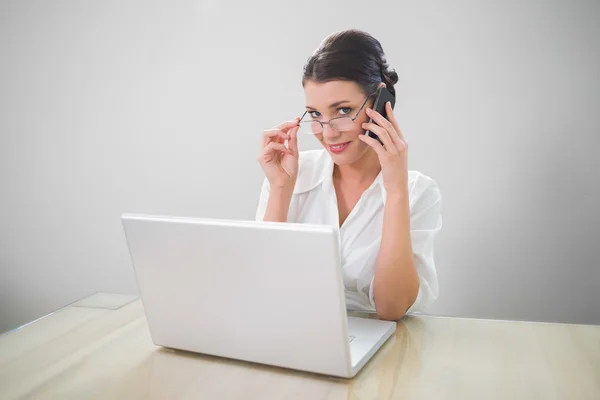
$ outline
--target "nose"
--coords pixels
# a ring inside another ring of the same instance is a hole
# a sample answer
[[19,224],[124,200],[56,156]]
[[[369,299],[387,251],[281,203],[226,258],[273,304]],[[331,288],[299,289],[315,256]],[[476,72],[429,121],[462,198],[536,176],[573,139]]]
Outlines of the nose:
[[332,128],[329,124],[324,124],[323,127],[323,131],[322,133],[324,138],[328,141],[332,141],[341,135],[340,134],[340,133]]

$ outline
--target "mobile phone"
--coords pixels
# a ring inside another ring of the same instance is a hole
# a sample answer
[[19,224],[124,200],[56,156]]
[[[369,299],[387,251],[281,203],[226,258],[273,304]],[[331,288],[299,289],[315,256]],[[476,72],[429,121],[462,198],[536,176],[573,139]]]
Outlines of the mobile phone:
[[[383,117],[387,119],[386,110],[385,104],[390,100],[392,109],[394,108],[395,104],[395,97],[386,87],[382,87],[378,90],[376,99],[372,108],[374,110],[381,114]],[[365,134],[379,141],[379,143],[383,145],[383,144],[377,135],[371,131],[367,130]],[[374,122],[371,117],[368,122]]]

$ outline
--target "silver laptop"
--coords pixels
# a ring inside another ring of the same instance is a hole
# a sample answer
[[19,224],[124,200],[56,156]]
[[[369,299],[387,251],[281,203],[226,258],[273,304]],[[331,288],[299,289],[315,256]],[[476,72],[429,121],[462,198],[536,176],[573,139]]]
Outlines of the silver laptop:
[[122,220],[152,339],[156,345],[217,356],[347,378],[353,377],[396,330],[396,322],[347,317],[340,263],[339,232],[333,226],[152,216],[124,214]]

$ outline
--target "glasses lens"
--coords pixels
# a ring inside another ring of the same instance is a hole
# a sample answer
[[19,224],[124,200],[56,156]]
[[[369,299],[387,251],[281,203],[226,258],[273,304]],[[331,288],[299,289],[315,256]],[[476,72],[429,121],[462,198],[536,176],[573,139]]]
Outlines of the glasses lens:
[[331,120],[330,123],[335,130],[340,131],[345,131],[352,130],[354,126],[354,124],[353,120],[349,117],[339,117],[341,118],[336,118]]
[[301,133],[314,134],[318,134],[322,133],[322,126],[319,122],[315,121],[311,121],[309,120],[307,121],[303,121],[300,123],[300,127],[299,132]]

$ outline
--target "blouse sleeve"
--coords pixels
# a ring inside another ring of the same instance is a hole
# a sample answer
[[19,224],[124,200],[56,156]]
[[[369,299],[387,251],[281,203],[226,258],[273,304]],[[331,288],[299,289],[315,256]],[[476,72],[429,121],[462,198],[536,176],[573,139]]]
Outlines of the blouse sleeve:
[[411,237],[414,260],[420,283],[418,294],[416,300],[407,312],[422,312],[436,300],[439,294],[438,279],[434,259],[434,241],[442,226],[442,200],[441,193],[437,184],[433,179],[421,174],[418,178],[413,189],[414,193],[410,208],[411,222]]

